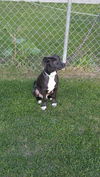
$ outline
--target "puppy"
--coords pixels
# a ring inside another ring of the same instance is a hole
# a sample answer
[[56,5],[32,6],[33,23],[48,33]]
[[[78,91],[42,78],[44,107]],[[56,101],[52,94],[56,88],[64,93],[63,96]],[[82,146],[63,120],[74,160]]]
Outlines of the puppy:
[[52,100],[52,106],[55,107],[57,106],[56,95],[57,95],[58,83],[58,78],[57,71],[63,69],[65,67],[65,63],[62,63],[60,57],[56,55],[52,56],[44,57],[43,60],[44,69],[42,73],[39,75],[37,79],[34,83],[33,90],[33,94],[36,98],[39,104],[41,104],[41,109],[44,110],[47,108],[47,99],[50,98],[48,99]]

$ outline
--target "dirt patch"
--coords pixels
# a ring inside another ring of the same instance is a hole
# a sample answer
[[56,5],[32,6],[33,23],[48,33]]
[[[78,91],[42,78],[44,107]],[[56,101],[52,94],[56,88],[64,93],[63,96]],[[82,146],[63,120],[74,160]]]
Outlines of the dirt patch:
[[[64,70],[59,71],[58,73],[61,78],[100,78],[100,68],[98,68],[95,70],[94,70],[90,68],[74,67],[69,67]],[[26,70],[17,69],[19,70],[13,70],[15,71],[9,70],[0,70],[0,79],[14,80],[15,79],[31,79],[35,78],[39,75],[41,71],[36,71],[28,70],[24,69]]]
[[59,72],[60,77],[63,78],[100,78],[100,68],[99,68],[96,70],[95,70],[88,68],[74,67],[70,67],[66,68],[66,69]]

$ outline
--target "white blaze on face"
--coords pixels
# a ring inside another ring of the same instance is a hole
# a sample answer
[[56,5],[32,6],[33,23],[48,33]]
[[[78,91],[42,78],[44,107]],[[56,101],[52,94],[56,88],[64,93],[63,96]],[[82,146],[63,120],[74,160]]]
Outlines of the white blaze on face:
[[55,70],[54,72],[53,72],[49,75],[47,76],[49,76],[48,87],[48,93],[49,93],[54,90],[56,84],[55,79],[56,74],[57,74]]

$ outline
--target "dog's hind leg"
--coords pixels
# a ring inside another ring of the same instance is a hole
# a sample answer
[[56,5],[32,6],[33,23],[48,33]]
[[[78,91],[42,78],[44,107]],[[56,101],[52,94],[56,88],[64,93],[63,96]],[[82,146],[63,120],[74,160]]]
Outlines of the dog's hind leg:
[[40,104],[42,103],[42,98],[38,97],[36,97],[36,99],[39,105]]
[[38,89],[34,89],[36,90],[33,90],[33,94],[35,97],[39,105],[40,104],[42,103],[42,97],[43,99],[42,93],[41,95]]

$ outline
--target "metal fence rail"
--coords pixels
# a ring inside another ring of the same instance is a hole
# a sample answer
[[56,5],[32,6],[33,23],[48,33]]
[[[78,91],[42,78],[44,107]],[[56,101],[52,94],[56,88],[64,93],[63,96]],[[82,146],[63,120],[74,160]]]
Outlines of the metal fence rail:
[[100,65],[100,53],[99,34],[100,17],[99,14],[99,5],[94,7],[93,5],[89,5],[85,4],[81,6],[82,5],[77,4],[77,5],[72,6],[71,23],[69,45],[69,51],[71,58],[72,62],[73,60],[73,65],[85,66],[89,66],[93,67],[97,69]]
[[[82,4],[72,3],[72,7],[70,12],[66,14],[68,7],[68,3],[56,3],[57,1],[52,3],[48,2],[46,3],[40,2],[10,1],[6,1],[2,0],[0,3],[0,69],[4,72],[7,68],[7,70],[14,71],[17,69],[22,69],[38,71],[41,69],[41,62],[43,57],[47,55],[57,54],[62,57],[65,62],[66,58],[70,67],[77,67],[86,68],[86,67],[94,69],[99,72],[100,64],[100,44],[99,38],[100,34],[99,33],[100,19],[99,12],[100,4]],[[67,37],[68,47],[66,41],[66,34],[68,31],[68,27],[66,30],[66,25],[69,25],[69,36],[67,33]],[[70,17],[68,22],[68,16],[71,11]]]

